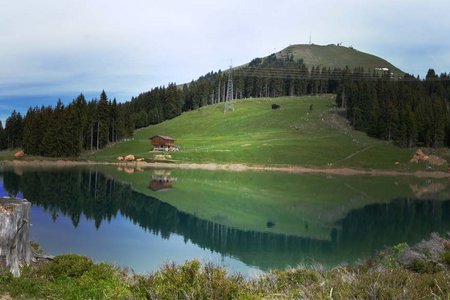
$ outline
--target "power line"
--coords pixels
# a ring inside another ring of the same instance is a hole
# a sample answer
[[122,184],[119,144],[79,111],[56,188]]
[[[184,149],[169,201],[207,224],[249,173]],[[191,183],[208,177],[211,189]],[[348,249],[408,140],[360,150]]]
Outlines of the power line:
[[[260,68],[262,69],[255,69],[247,70],[243,69],[235,70],[234,75],[241,76],[271,78],[278,78],[285,79],[291,77],[292,79],[323,80],[341,80],[343,77],[343,73],[333,74],[334,73],[326,74],[321,73],[317,74],[312,74],[307,71],[287,69]],[[373,76],[372,74],[364,73],[357,74],[353,73],[349,73],[345,75],[347,75],[350,77],[358,77],[362,79],[372,79],[376,80],[380,78],[380,76]]]
[[[239,76],[285,79],[290,77],[293,79],[320,80],[341,80],[345,77],[351,80],[380,80],[385,73],[377,72],[375,76],[373,73],[360,73],[339,69],[326,74],[322,73],[311,74],[310,70],[304,70],[288,68],[261,67],[259,68],[247,67],[237,68],[233,70],[234,75]],[[391,79],[406,82],[414,82],[419,80],[413,76],[401,77],[391,78]],[[429,78],[428,81],[449,81],[450,77],[444,76],[446,77]]]

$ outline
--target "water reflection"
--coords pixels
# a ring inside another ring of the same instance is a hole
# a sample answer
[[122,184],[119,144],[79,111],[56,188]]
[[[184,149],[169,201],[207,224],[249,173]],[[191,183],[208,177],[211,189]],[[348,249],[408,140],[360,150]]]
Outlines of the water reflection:
[[[185,244],[191,242],[205,249],[238,259],[246,264],[266,270],[270,268],[284,268],[289,265],[305,264],[318,262],[328,266],[333,266],[342,262],[352,262],[359,258],[370,255],[385,246],[405,241],[413,244],[433,232],[445,232],[450,230],[450,201],[435,201],[428,199],[399,198],[387,203],[375,203],[348,212],[343,219],[336,222],[330,230],[328,239],[320,239],[283,234],[239,229],[204,219],[181,211],[175,207],[150,196],[135,192],[129,184],[123,184],[93,169],[64,169],[56,170],[34,169],[20,171],[3,170],[3,187],[11,196],[20,193],[36,206],[43,208],[47,215],[54,223],[62,216],[70,218],[73,227],[77,228],[83,218],[93,220],[96,228],[100,229],[104,222],[111,223],[123,217],[147,232],[158,235],[163,239],[171,239],[176,235],[183,236]],[[160,191],[159,186],[151,183],[155,180],[165,189],[178,179],[170,173],[154,173],[149,183],[149,189]],[[128,233],[116,233],[115,238],[126,240]],[[278,225],[269,220],[266,225],[269,229]],[[160,249],[159,256],[164,256],[164,249]],[[183,251],[183,246],[178,245],[179,251]],[[90,239],[86,244],[97,242]],[[428,194],[421,193],[422,198]]]
[[177,181],[177,177],[172,177],[170,171],[162,170],[157,170],[159,171],[154,171],[152,177],[151,181],[149,183],[148,188],[153,191],[167,191],[173,188],[172,183]]
[[339,247],[347,253],[352,253],[355,258],[361,253],[370,254],[373,247],[378,249],[386,245],[391,245],[406,241],[412,245],[427,237],[433,232],[447,233],[450,229],[450,201],[436,201],[429,199],[418,199],[404,198],[402,199],[395,199],[388,204],[372,204],[360,209],[353,210],[342,220],[337,223],[341,226],[341,230],[337,231],[335,239]]

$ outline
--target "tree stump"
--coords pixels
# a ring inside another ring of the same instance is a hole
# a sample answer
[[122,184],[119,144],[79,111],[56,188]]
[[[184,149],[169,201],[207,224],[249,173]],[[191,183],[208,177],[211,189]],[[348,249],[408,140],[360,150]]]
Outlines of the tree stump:
[[29,239],[30,219],[30,215],[31,203],[26,200],[11,198],[0,198],[0,267],[4,267],[8,268],[15,278],[20,276],[20,265],[24,263],[28,265],[32,258],[32,251]]

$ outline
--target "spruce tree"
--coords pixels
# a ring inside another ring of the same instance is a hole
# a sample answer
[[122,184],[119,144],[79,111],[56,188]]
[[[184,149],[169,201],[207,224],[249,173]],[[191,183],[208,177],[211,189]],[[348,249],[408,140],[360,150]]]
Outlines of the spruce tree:
[[2,122],[0,120],[0,150],[3,150],[7,148],[7,143],[6,139],[5,130],[4,130]]
[[15,148],[20,147],[22,142],[23,128],[23,119],[20,113],[14,110],[10,116],[6,119],[5,130],[7,145],[8,148]]
[[104,90],[103,90],[100,96],[100,99],[98,103],[97,118],[97,130],[98,128],[97,136],[98,140],[97,141],[97,149],[105,147],[108,143],[109,131],[109,105],[107,96]]

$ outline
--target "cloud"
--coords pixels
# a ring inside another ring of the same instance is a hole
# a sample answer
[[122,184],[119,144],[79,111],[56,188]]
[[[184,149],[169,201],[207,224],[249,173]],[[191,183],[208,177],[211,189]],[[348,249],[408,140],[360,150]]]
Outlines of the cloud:
[[209,71],[227,68],[231,61],[235,65],[246,63],[255,57],[261,57],[294,43],[307,43],[311,32],[313,43],[324,44],[343,42],[347,46],[351,45],[360,50],[382,56],[407,72],[424,75],[429,65],[443,72],[450,70],[450,42],[447,36],[450,31],[450,22],[447,16],[450,6],[446,1],[394,1],[390,0],[370,1],[333,1],[329,0],[309,1],[280,0],[275,2],[266,0],[192,1],[157,1],[135,0],[131,1],[79,0],[54,1],[46,0],[1,1],[0,15],[0,100],[15,97],[36,95],[41,97],[29,101],[42,101],[41,96],[55,98],[73,93],[72,98],[81,92],[95,93],[104,89],[111,95],[126,100],[139,93],[169,82],[188,82]]

